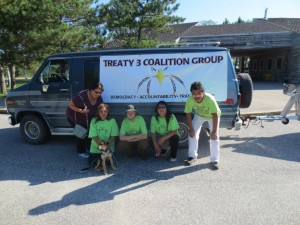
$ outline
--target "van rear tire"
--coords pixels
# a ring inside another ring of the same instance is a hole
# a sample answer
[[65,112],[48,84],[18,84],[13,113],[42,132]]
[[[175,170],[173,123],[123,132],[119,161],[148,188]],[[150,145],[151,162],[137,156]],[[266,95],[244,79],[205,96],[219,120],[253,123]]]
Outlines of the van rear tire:
[[39,116],[33,115],[26,115],[21,119],[20,126],[20,130],[21,134],[23,137],[28,143],[37,145],[45,143],[49,136],[48,128],[45,123]]
[[176,115],[177,121],[178,119],[179,127],[178,131],[179,135],[179,147],[180,149],[187,148],[188,146],[188,141],[189,129],[185,121],[186,121],[186,115],[182,114],[178,114],[180,115]]
[[241,73],[237,75],[237,77],[239,81],[239,86],[241,97],[240,108],[246,108],[250,107],[252,101],[253,85],[252,79],[248,73]]

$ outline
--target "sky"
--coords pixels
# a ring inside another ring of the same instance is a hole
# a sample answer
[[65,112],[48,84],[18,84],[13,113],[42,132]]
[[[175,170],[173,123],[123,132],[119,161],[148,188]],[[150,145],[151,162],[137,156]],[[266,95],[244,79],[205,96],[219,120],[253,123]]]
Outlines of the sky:
[[208,20],[212,20],[218,24],[222,24],[226,17],[230,22],[236,22],[239,16],[244,20],[248,20],[252,21],[253,18],[264,18],[265,12],[266,7],[267,9],[267,18],[300,18],[300,0],[176,0],[180,5],[178,10],[173,14],[183,17],[187,19],[183,22],[196,22]]
[[[268,8],[267,13],[267,18],[300,18],[300,0],[232,0],[176,0],[180,5],[178,10],[173,14],[187,19],[183,23],[194,22],[198,22],[208,20],[212,20],[218,24],[222,24],[226,17],[230,23],[236,22],[239,17],[246,21],[248,20],[252,21],[253,18],[264,18],[265,13],[265,9]],[[100,3],[108,4],[109,0],[99,0]]]
[[[255,18],[264,18],[265,12],[266,7],[267,9],[267,18],[300,18],[300,0],[176,0],[180,5],[178,10],[174,14],[174,15],[186,18],[185,23],[190,22],[197,22],[211,20],[218,24],[222,24],[226,17],[230,23],[237,21],[239,17],[245,21],[251,21]],[[108,4],[109,0],[99,0],[100,3]]]

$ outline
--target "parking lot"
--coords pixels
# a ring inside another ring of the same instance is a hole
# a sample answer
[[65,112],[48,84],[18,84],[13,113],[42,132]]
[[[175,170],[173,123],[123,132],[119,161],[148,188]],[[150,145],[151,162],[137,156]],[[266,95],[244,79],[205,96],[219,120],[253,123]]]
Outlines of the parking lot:
[[[187,149],[179,150],[178,160],[173,163],[166,158],[155,159],[152,151],[148,153],[152,156],[147,160],[142,160],[138,157],[129,159],[121,152],[117,152],[118,170],[114,173],[110,169],[108,177],[91,170],[80,174],[80,169],[87,166],[87,161],[78,157],[75,148],[75,140],[71,137],[53,137],[45,145],[29,145],[23,140],[17,127],[11,127],[7,122],[7,115],[3,113],[0,117],[0,136],[1,140],[0,157],[0,189],[1,193],[0,204],[0,224],[12,225],[19,224],[125,224],[202,224],[207,225],[224,224],[235,225],[246,224],[280,225],[284,224],[298,225],[300,220],[300,149],[299,121],[291,121],[288,125],[284,125],[279,121],[250,123],[247,129],[243,128],[240,131],[221,129],[221,153],[220,170],[212,171],[209,166],[209,157],[208,138],[203,134],[200,141],[199,152],[200,157],[194,166],[185,166],[183,161],[187,156]],[[277,88],[272,90],[282,91]]]
[[299,224],[300,214],[300,197],[299,190],[300,186],[299,121],[292,121],[287,127],[278,121],[271,123],[264,123],[264,128],[259,124],[250,126],[238,132],[231,130],[221,129],[221,168],[217,171],[210,171],[208,141],[207,136],[202,136],[199,150],[200,158],[194,166],[189,167],[184,165],[183,161],[186,157],[186,149],[180,150],[177,162],[172,163],[166,158],[155,159],[154,155],[145,161],[138,158],[129,159],[121,152],[117,153],[118,169],[114,174],[110,169],[108,177],[92,171],[80,174],[79,170],[87,166],[86,160],[79,158],[76,153],[74,140],[70,137],[54,137],[47,143],[43,145],[30,145],[24,142],[19,133],[18,128],[0,128],[1,144],[0,183],[1,199],[0,206],[1,214],[0,224],[136,224],[271,224],[286,224],[295,225]]

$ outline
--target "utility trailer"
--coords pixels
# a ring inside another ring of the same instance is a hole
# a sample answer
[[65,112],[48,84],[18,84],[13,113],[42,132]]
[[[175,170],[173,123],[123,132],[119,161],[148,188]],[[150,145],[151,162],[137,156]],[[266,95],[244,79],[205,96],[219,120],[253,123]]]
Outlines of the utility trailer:
[[[281,115],[272,115],[258,116],[254,116],[248,115],[244,117],[241,117],[242,123],[243,121],[242,125],[245,126],[245,122],[252,120],[272,122],[276,120],[281,120],[281,121],[284,125],[288,124],[290,120],[300,120],[300,84],[297,85],[293,84],[285,84],[285,86],[283,90],[283,94],[290,96],[290,98],[280,114]],[[290,114],[294,105],[295,105],[295,113],[294,115]]]

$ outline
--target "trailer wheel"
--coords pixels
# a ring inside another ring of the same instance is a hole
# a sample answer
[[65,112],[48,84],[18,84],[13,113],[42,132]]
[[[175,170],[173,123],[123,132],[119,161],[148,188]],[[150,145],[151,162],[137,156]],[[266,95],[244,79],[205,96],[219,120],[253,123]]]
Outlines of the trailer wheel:
[[289,123],[289,119],[287,118],[282,118],[281,120],[284,125],[287,125]]
[[241,108],[248,108],[251,104],[252,100],[253,86],[252,80],[249,74],[247,73],[239,73],[237,76],[237,77],[239,81],[239,87],[241,96],[240,107]]
[[47,139],[49,135],[48,127],[47,127],[45,123],[39,116],[33,115],[26,115],[21,119],[20,126],[20,130],[21,134],[26,141],[31,144],[43,144]]

